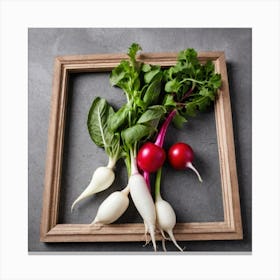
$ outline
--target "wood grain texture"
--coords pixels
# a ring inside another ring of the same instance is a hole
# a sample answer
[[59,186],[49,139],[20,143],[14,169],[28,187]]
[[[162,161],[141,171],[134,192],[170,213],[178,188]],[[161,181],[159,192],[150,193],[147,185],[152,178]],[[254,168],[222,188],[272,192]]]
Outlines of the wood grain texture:
[[[57,57],[55,61],[50,121],[49,126],[47,155],[46,160],[45,183],[43,199],[40,234],[40,240],[44,242],[109,242],[144,241],[144,224],[116,224],[100,227],[83,224],[57,224],[59,212],[60,191],[62,168],[62,161],[67,103],[67,89],[69,74],[75,72],[81,73],[86,72],[103,72],[110,71],[119,64],[120,60],[129,58],[124,54],[102,54],[98,55],[81,55]],[[225,57],[223,52],[199,52],[198,56],[201,63],[210,59],[214,62],[216,71],[221,74],[223,84],[215,104],[215,113],[221,180],[224,217],[224,222],[194,223],[178,223],[173,231],[178,240],[219,240],[242,239],[243,237],[235,154],[230,98]],[[145,63],[156,64],[166,67],[176,64],[177,53],[143,53],[137,58]],[[157,240],[161,235],[157,234]]]

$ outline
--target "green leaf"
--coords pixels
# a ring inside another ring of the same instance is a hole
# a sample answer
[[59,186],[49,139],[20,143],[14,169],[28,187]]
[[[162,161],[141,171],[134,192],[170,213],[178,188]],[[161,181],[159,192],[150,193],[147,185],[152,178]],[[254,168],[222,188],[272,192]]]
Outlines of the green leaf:
[[96,145],[105,149],[106,153],[110,156],[117,157],[120,149],[119,142],[119,137],[115,135],[108,128],[107,121],[114,113],[113,108],[109,105],[105,99],[98,97],[94,99],[94,100],[89,111],[87,123],[89,133],[92,140]]
[[134,98],[134,100],[135,104],[143,110],[146,110],[147,104],[143,101],[141,97],[138,97]]
[[112,86],[119,85],[120,81],[122,81],[125,77],[127,80],[128,76],[127,74],[131,72],[129,62],[124,60],[122,61],[121,61],[119,65],[113,69],[110,75],[110,82]]
[[165,91],[169,93],[177,93],[180,87],[181,87],[181,83],[175,79],[174,80],[168,81],[165,85]]
[[133,43],[130,47],[128,51],[129,60],[122,60],[119,65],[112,70],[110,77],[110,82],[112,86],[117,86],[119,87],[131,98],[134,91],[138,91],[140,89],[141,83],[139,76],[141,68],[142,68],[142,63],[138,61],[136,61],[136,54],[141,48],[139,44]]
[[193,48],[189,48],[184,50],[180,52],[179,51],[178,60],[181,61],[188,62],[194,65],[198,64],[197,53]]
[[199,102],[197,102],[198,109],[201,111],[205,111],[209,106],[211,102],[211,100],[207,97],[201,97],[199,100]]
[[142,124],[137,124],[135,125],[130,127],[126,129],[121,132],[121,136],[124,142],[128,146],[132,147],[134,144],[142,139],[147,137],[151,135],[155,130],[153,127]]
[[197,95],[193,100],[189,101],[186,105],[187,114],[190,115],[195,114],[195,109],[199,110],[200,111],[205,111],[209,106],[212,102],[210,98],[207,96],[205,96]]
[[161,72],[160,67],[157,67],[157,68],[146,73],[145,72],[144,79],[145,83],[150,83],[156,75],[160,73]]
[[187,68],[188,70],[188,64],[179,62],[173,67],[172,71],[173,73],[171,74],[177,74],[186,70]]
[[197,112],[197,107],[195,103],[190,103],[192,102],[188,103],[187,103],[185,107],[186,109],[186,113],[187,115],[192,117],[196,116]]
[[[197,56],[197,52],[193,49],[187,49],[179,52],[176,65],[175,65],[164,71],[164,76],[166,83],[164,88],[167,93],[176,93],[176,97],[174,97],[180,106],[178,109],[181,113],[181,115],[191,116],[195,116],[198,110],[203,112],[210,104],[214,100],[217,93],[217,89],[221,86],[221,75],[216,73],[215,72],[214,62],[208,61],[204,64],[200,63]],[[163,100],[165,106],[172,102],[171,96]],[[194,88],[192,94],[186,97],[185,95],[190,88]],[[183,110],[181,106],[183,102],[187,102]],[[177,107],[176,103],[173,107]]]
[[181,129],[183,127],[184,123],[188,122],[186,121],[188,120],[177,112],[173,119],[173,122],[176,127]]
[[199,95],[207,97],[211,99],[211,101],[214,101],[215,99],[215,92],[212,91],[214,90],[204,87],[202,87],[199,92]]
[[213,62],[208,60],[203,67],[205,72],[206,77],[210,76],[208,75],[214,73],[214,68],[215,70]]
[[88,130],[91,138],[95,144],[101,147],[107,146],[106,145],[106,140],[104,135],[104,131],[107,127],[107,121],[105,121],[105,120],[109,114],[109,107],[105,99],[101,99],[100,97],[97,97],[93,102],[88,115],[88,122],[87,120]]
[[142,67],[142,71],[146,73],[147,72],[148,72],[152,69],[151,65],[147,64],[143,64]]
[[158,105],[154,105],[156,106],[149,107],[141,116],[137,122],[138,123],[145,123],[149,122],[153,120],[160,119],[166,112],[166,108],[165,110],[164,106]]
[[143,98],[143,100],[147,105],[148,106],[154,104],[156,104],[161,91],[161,77],[158,77],[158,79],[156,79],[148,86]]
[[131,87],[134,92],[139,90],[141,85],[140,79],[138,78],[138,74],[136,75],[134,75],[134,79],[133,83]]
[[142,50],[141,46],[140,45],[136,43],[132,43],[132,44],[129,48],[128,53],[127,53],[133,63],[134,62],[136,61],[136,55],[138,51]]
[[166,94],[163,101],[163,105],[165,106],[169,106],[176,107],[177,104],[174,100],[174,98],[172,94]]
[[209,96],[209,92],[208,88],[204,87],[202,87],[199,92],[199,95],[204,96]]
[[171,67],[167,69],[166,68],[163,72],[163,76],[165,81],[171,80],[173,79],[173,75],[174,69],[175,66]]
[[211,77],[209,81],[215,90],[219,88],[222,84],[221,77],[221,75],[216,73],[217,74],[215,74]]
[[113,115],[112,114],[108,120],[108,125],[109,129],[113,132],[116,132],[118,129],[127,124],[128,120],[129,108],[125,105],[123,106],[116,112]]

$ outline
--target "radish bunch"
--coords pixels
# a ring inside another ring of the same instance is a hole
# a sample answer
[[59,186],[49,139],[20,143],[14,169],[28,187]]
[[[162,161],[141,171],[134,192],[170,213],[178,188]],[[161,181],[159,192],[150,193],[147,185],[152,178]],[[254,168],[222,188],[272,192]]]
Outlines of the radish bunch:
[[[179,53],[176,65],[167,69],[163,69],[159,66],[146,64],[139,61],[136,55],[142,48],[134,42],[128,50],[128,59],[121,61],[118,66],[113,69],[110,76],[111,85],[121,88],[126,98],[126,102],[116,111],[110,106],[106,100],[98,97],[94,99],[89,111],[87,124],[90,136],[95,144],[104,149],[109,159],[108,165],[96,169],[88,186],[73,203],[71,211],[77,203],[90,196],[108,188],[113,184],[115,177],[114,168],[118,159],[123,159],[127,168],[128,178],[127,186],[122,190],[111,193],[100,205],[91,225],[99,225],[103,226],[115,222],[127,209],[129,205],[129,193],[136,208],[143,220],[145,236],[149,232],[154,250],[157,250],[155,237],[157,229],[162,235],[163,249],[165,250],[166,233],[177,248],[182,251],[181,247],[177,244],[173,232],[176,222],[176,215],[170,203],[163,199],[160,192],[161,177],[162,167],[168,157],[171,166],[179,170],[190,168],[197,174],[199,180],[202,181],[200,175],[193,165],[194,155],[192,148],[187,143],[177,143],[172,146],[167,153],[164,149],[164,140],[169,126],[172,122],[179,128],[190,117],[194,117],[198,111],[203,111],[214,101],[217,90],[221,84],[221,76],[215,73],[213,62],[208,62],[201,64],[198,60],[195,49],[187,49]],[[155,195],[154,201],[151,193],[153,189],[150,183],[150,176],[156,172]]]

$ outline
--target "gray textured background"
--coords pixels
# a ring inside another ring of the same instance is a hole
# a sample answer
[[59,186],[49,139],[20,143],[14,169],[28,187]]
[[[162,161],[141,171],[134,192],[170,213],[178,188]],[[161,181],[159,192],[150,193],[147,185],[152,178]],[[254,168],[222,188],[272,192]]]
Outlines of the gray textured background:
[[[54,57],[58,55],[126,52],[129,45],[135,41],[141,44],[144,51],[151,52],[178,51],[191,46],[199,51],[216,50],[223,50],[226,54],[231,97],[239,184],[244,232],[244,239],[240,241],[208,241],[180,242],[181,246],[186,246],[188,251],[251,251],[251,119],[251,29],[39,29],[29,29],[28,43],[29,95],[29,149],[29,208],[28,247],[30,252],[47,251],[142,252],[148,252],[152,250],[150,246],[142,247],[140,243],[106,243],[44,244],[39,241],[39,231],[47,139]],[[95,168],[106,163],[106,157],[103,151],[95,147],[89,138],[86,126],[87,113],[94,96],[104,96],[115,108],[125,101],[124,97],[118,89],[111,88],[108,81],[108,74],[77,74],[70,76],[69,101],[63,168],[61,202],[59,223],[89,223],[95,216],[97,207],[109,193],[125,186],[126,182],[125,171],[121,162],[117,165],[116,172],[119,176],[111,188],[81,203],[71,215],[69,208],[71,204],[88,183]],[[185,141],[192,145],[196,154],[195,164],[204,179],[204,183],[200,185],[194,174],[189,171],[183,172],[173,171],[166,165],[163,179],[162,194],[173,206],[177,214],[178,221],[218,221],[223,219],[218,163],[216,135],[213,111],[212,109],[187,123],[182,131],[172,127],[167,134],[166,149],[175,141]],[[129,209],[118,222],[137,222],[141,221],[131,202]],[[172,244],[168,244],[168,251],[176,250]]]

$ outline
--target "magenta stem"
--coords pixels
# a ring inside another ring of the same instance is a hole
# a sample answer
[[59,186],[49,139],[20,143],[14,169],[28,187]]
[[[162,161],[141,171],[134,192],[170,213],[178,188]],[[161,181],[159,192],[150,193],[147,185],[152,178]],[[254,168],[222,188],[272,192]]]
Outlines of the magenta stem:
[[177,112],[177,110],[175,109],[171,111],[166,119],[163,124],[161,128],[157,138],[155,142],[155,145],[162,147],[164,142],[165,137],[167,129],[170,123],[176,114]]
[[180,101],[182,102],[183,101],[191,94],[194,88],[194,85],[190,90],[186,92]]
[[143,176],[146,182],[148,188],[151,193],[150,175],[150,173],[145,171],[143,172]]
[[[154,144],[162,148],[165,138],[166,133],[169,125],[173,119],[177,112],[177,110],[175,109],[171,111],[166,119],[163,124],[158,135]],[[150,191],[151,191],[150,178],[150,174],[151,173],[144,171],[143,176]],[[192,92],[194,88],[194,85],[189,91],[185,93],[181,100],[181,102],[185,100]]]
[[[163,124],[161,128],[157,138],[155,142],[155,145],[162,147],[164,142],[165,137],[167,129],[170,123],[174,117],[177,111],[175,109],[171,111],[166,119]],[[192,88],[187,91],[184,95],[181,100],[181,102],[187,98],[192,92],[194,88],[194,85]]]
[[[162,147],[164,142],[165,137],[167,130],[167,129],[169,125],[176,113],[177,112],[175,108],[174,110],[170,112],[168,116],[164,122],[162,126],[155,142],[155,145]],[[150,191],[151,191],[150,178],[150,173],[145,171],[144,170],[143,176]]]

